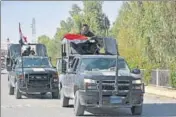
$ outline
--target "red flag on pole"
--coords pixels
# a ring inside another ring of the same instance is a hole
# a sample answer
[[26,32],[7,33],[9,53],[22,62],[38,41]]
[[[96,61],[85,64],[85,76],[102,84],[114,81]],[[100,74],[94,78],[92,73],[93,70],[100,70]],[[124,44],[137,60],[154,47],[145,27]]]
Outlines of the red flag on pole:
[[26,37],[22,34],[20,22],[19,25],[19,31],[20,37],[20,41],[19,41],[21,45],[23,45],[27,43],[27,37]]
[[83,43],[87,41],[88,39],[89,38],[83,35],[77,34],[67,34],[63,36],[65,37],[64,38],[62,42],[64,43],[66,41],[72,42],[78,44],[79,43]]

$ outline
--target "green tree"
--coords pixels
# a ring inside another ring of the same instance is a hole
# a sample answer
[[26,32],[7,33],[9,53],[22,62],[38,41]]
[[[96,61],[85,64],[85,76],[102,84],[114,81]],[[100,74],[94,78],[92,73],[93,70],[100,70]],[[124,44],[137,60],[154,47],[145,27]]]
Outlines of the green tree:
[[[98,35],[105,36],[106,33],[104,32],[109,29],[110,25],[110,22],[107,16],[103,13],[102,8],[102,6],[103,2],[101,1],[83,1],[84,8],[83,10],[84,14],[83,15],[84,19],[84,23],[88,24],[93,32],[97,34]],[[105,26],[105,22],[106,20],[106,24]]]

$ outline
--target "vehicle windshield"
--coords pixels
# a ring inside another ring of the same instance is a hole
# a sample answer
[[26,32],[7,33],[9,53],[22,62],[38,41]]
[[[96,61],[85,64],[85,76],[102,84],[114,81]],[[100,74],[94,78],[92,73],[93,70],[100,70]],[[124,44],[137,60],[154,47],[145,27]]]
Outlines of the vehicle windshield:
[[50,63],[48,58],[23,58],[23,66],[24,68],[37,67],[41,68],[44,67],[51,67],[52,66],[51,63]]
[[[106,70],[115,71],[116,69],[116,58],[83,58],[81,62],[81,65],[80,70],[83,71],[91,71],[102,70]],[[129,72],[130,70],[125,60],[123,59],[119,59],[118,62],[118,69],[120,70],[124,70]]]

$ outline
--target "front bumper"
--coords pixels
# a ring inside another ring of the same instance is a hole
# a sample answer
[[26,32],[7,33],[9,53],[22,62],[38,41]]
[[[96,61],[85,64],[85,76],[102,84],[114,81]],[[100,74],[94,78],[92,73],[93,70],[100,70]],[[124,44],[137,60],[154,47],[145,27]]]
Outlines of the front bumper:
[[51,92],[57,92],[59,90],[58,83],[50,83],[46,85],[39,84],[37,85],[38,84],[32,85],[31,84],[29,85],[30,84],[23,82],[25,81],[19,81],[18,83],[18,87],[20,91],[20,92],[29,93],[38,93],[38,92],[42,93]]
[[52,89],[48,89],[34,88],[26,88],[22,87],[18,89],[21,91],[19,92],[30,93],[40,93],[53,92],[57,92],[58,90],[58,88]]
[[138,106],[142,105],[143,101],[143,92],[141,91],[135,91],[130,93],[132,94],[125,96],[116,95],[122,97],[123,99],[121,103],[115,104],[110,103],[110,98],[113,94],[112,95],[112,91],[108,91],[102,92],[103,96],[102,94],[102,102],[100,102],[100,98],[99,93],[98,91],[92,91],[80,90],[79,93],[80,91],[79,95],[80,94],[79,96],[81,105],[83,105],[89,107],[97,107],[101,108],[118,107],[127,107]]

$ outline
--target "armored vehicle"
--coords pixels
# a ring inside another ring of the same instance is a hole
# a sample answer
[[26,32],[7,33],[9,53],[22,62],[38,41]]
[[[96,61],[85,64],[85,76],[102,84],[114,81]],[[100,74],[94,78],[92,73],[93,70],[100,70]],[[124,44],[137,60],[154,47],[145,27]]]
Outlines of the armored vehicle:
[[9,87],[9,93],[10,95],[14,95],[15,92],[15,95],[16,99],[20,99],[22,96],[23,95],[30,94],[39,93],[42,95],[46,94],[47,92],[51,92],[53,98],[59,98],[58,79],[58,75],[56,69],[51,66],[50,60],[48,57],[36,56],[25,56],[23,57],[17,57],[14,61],[11,72],[10,70],[8,75]]
[[[74,111],[76,116],[83,115],[85,110],[89,107],[98,108],[125,108],[123,107],[131,108],[132,115],[140,115],[142,112],[143,99],[144,89],[144,84],[142,83],[140,71],[141,70],[137,69],[131,70],[128,65],[125,59],[119,55],[117,44],[115,39],[109,38],[95,38],[93,43],[92,39],[87,40],[82,38],[73,40],[75,39],[66,38],[67,40],[62,46],[62,57],[58,61],[57,67],[59,74],[59,82],[61,97],[62,107],[67,107],[69,104],[69,100],[74,99]],[[97,48],[97,44],[104,49],[104,53],[99,52],[98,54],[94,53]],[[73,43],[78,46],[73,46],[71,43],[78,40],[78,43]],[[96,48],[90,48],[91,44]],[[89,50],[85,49],[83,48],[88,46]],[[88,44],[89,46],[85,45]]]

